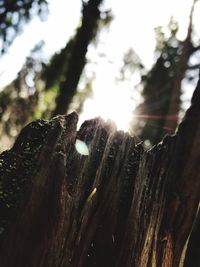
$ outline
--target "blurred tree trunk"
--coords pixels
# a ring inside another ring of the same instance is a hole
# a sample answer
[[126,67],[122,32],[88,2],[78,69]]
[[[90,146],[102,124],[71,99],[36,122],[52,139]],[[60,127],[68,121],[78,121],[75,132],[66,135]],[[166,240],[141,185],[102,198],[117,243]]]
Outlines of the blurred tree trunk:
[[61,82],[59,90],[59,94],[56,100],[56,106],[53,115],[62,114],[66,114],[73,97],[76,93],[78,84],[79,81],[86,62],[86,55],[88,46],[96,34],[97,30],[98,21],[100,18],[100,14],[99,7],[103,0],[90,0],[86,3],[83,2],[82,20],[81,27],[77,31],[75,38],[74,36],[74,41],[70,57],[68,63],[67,71],[65,74],[64,81]]
[[180,109],[181,100],[180,99],[182,93],[181,91],[181,87],[182,89],[181,83],[185,75],[186,69],[187,71],[189,59],[193,51],[192,50],[192,39],[191,41],[192,35],[192,31],[193,27],[192,24],[194,9],[195,4],[197,0],[194,0],[193,3],[190,14],[188,30],[186,38],[183,44],[182,51],[177,67],[176,75],[174,80],[174,84],[172,90],[168,109],[167,113],[168,119],[165,120],[165,125],[163,126],[167,129],[170,129],[175,130],[178,124],[178,116]]
[[[84,122],[80,130],[76,132],[77,116],[74,112],[68,116],[59,116],[49,121],[34,121],[23,129],[11,150],[3,152],[0,156],[0,250],[1,267],[64,267],[68,266],[77,267],[119,266],[130,267],[169,267],[178,267],[180,262],[184,260],[184,251],[186,251],[187,266],[192,266],[192,257],[187,256],[192,252],[184,248],[191,231],[197,213],[200,197],[200,167],[199,163],[200,153],[200,81],[193,96],[191,105],[178,129],[176,135],[167,137],[159,144],[149,151],[144,151],[142,144],[136,144],[134,138],[123,132],[117,132],[114,126],[97,119]],[[200,239],[194,241],[196,247],[200,246]],[[188,249],[193,245],[193,233]],[[200,265],[198,255],[196,262],[196,267]],[[199,217],[195,220],[199,226]]]
[[[192,45],[192,23],[194,7],[196,0],[194,0],[191,10],[190,15],[188,30],[186,38],[183,42],[178,40],[176,36],[178,29],[178,25],[172,20],[170,21],[169,28],[171,35],[167,40],[164,40],[162,30],[158,31],[158,42],[161,38],[162,47],[160,51],[160,55],[152,69],[144,79],[144,88],[142,93],[144,100],[135,110],[136,120],[134,119],[137,123],[136,126],[137,134],[142,141],[148,139],[152,145],[158,143],[167,134],[174,132],[179,122],[179,113],[181,109],[181,100],[182,88],[181,84],[185,76],[186,71],[188,68],[189,59],[195,50]],[[141,122],[144,124],[141,126]]]

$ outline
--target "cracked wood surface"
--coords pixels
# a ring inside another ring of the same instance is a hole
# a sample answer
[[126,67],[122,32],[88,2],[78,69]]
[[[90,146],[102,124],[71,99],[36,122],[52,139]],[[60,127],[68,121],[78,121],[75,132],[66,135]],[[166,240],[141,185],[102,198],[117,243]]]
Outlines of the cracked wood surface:
[[[11,150],[3,152],[0,156],[0,264],[5,267],[86,267],[105,267],[109,266],[124,267],[177,267],[184,258],[183,252],[186,243],[189,238],[184,267],[200,266],[199,257],[192,257],[194,244],[200,246],[200,241],[194,238],[195,226],[190,237],[193,224],[199,225],[199,216],[196,217],[199,203],[200,191],[200,84],[198,84],[193,97],[191,106],[188,110],[176,133],[172,136],[166,136],[163,141],[148,151],[144,150],[141,143],[136,143],[135,139],[128,134],[121,131],[116,131],[115,126],[98,118],[84,122],[79,131],[76,130],[78,118],[75,112],[67,116],[58,116],[49,121],[37,121],[30,124],[23,129]],[[76,150],[76,140],[82,140],[86,145],[89,153],[85,155]]]

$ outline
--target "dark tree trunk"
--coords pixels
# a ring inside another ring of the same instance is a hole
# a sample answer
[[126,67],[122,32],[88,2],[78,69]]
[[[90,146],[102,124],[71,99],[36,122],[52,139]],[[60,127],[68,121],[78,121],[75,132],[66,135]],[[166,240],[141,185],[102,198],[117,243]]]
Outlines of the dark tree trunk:
[[83,70],[86,63],[86,55],[89,44],[96,34],[97,24],[100,18],[100,14],[99,7],[103,0],[89,0],[88,3],[83,4],[83,8],[82,23],[81,27],[78,29],[75,37],[75,41],[73,47],[69,60],[66,74],[65,75],[64,81],[61,82],[60,87],[60,91],[58,96],[56,100],[56,107],[52,115],[62,114],[66,114],[73,97],[76,93],[78,84]]
[[[114,266],[119,267],[179,267],[179,263],[184,261],[184,250],[186,254],[187,267],[192,266],[191,248],[193,243],[200,248],[200,239],[194,240],[192,231],[188,248],[185,247],[193,226],[198,208],[200,196],[200,137],[200,81],[192,98],[192,104],[178,130],[174,136],[168,136],[160,143],[148,151],[144,151],[142,144],[136,144],[134,138],[123,132],[117,132],[113,125],[104,122],[99,118],[84,122],[80,130],[76,131],[77,116],[74,112],[68,116],[58,116],[48,122],[38,121],[32,123],[23,129],[11,150],[2,153],[0,157],[0,254],[1,266],[6,267],[82,267],[110,267]],[[77,140],[83,140],[89,149],[78,153]],[[195,267],[200,266],[199,256],[196,257]],[[199,226],[199,216],[195,220]]]

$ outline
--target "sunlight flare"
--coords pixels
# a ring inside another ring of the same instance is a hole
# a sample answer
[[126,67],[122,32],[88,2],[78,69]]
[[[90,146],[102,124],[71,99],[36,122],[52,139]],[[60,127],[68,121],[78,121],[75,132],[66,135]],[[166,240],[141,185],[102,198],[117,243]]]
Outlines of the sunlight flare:
[[80,120],[82,122],[85,120],[100,116],[101,117],[106,120],[112,120],[116,125],[118,130],[129,131],[130,126],[130,122],[132,118],[132,113],[134,109],[135,105],[133,100],[131,97],[131,88],[123,85],[117,86],[115,81],[109,77],[104,77],[104,78],[99,75],[94,84],[95,92],[93,99],[87,99],[84,107],[84,111],[82,115],[81,113]]

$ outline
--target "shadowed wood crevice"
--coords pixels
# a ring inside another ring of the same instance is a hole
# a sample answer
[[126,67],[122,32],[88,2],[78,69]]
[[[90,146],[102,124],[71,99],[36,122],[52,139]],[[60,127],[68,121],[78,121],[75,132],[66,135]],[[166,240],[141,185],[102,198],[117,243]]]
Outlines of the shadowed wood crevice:
[[[75,113],[65,116],[58,116],[49,121],[35,121],[24,128],[20,134],[11,150],[3,152],[0,156],[0,258],[3,267],[69,267],[104,266],[147,267],[154,266],[158,267],[179,266],[181,254],[184,262],[183,250],[193,226],[188,248],[185,267],[190,266],[192,245],[196,243],[194,236],[195,227],[193,227],[199,204],[200,180],[199,152],[200,118],[200,87],[198,83],[191,105],[177,131],[173,136],[167,136],[149,151],[145,151],[142,144],[135,141],[134,137],[121,131],[117,131],[114,125],[99,118],[84,122],[80,129],[76,129],[78,117]],[[82,153],[77,147],[77,141],[81,142],[87,151]]]
[[186,257],[184,265],[184,267],[190,266],[191,267],[195,267],[199,265],[200,259],[200,213],[199,210],[195,221],[194,222],[193,228],[189,239],[187,253],[186,252]]

